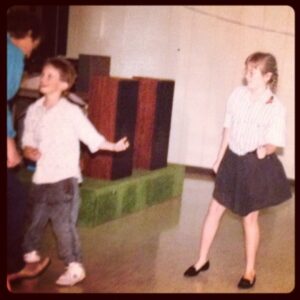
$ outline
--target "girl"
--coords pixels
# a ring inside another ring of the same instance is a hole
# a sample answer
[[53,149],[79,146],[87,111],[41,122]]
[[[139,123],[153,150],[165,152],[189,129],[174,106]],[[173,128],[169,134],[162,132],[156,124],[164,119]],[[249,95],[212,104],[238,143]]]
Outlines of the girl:
[[282,165],[275,153],[277,147],[284,147],[285,141],[285,110],[283,105],[275,95],[278,80],[277,65],[275,58],[272,54],[257,52],[250,55],[245,62],[245,85],[235,89],[229,98],[226,111],[222,141],[213,169],[216,174],[215,186],[211,203],[203,227],[198,261],[184,272],[184,276],[194,276],[209,268],[208,253],[219,225],[220,220],[226,208],[243,217],[243,222],[245,237],[246,263],[245,272],[238,284],[238,288],[250,288],[254,286],[256,278],[255,265],[255,260],[259,242],[259,234],[258,217],[260,209],[281,203],[291,197],[290,187]]

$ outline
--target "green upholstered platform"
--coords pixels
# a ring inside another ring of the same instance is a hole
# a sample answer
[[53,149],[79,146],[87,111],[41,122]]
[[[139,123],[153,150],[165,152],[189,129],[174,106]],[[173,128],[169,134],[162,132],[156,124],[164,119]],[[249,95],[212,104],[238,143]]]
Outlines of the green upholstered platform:
[[[167,200],[172,198],[181,196],[185,171],[185,167],[180,165],[170,164],[167,167],[151,171],[139,169],[133,171],[133,175],[119,180],[110,181],[95,179],[85,177],[80,187],[81,196],[82,200],[78,220],[79,225],[92,227],[100,224],[123,216],[146,208],[150,206]],[[32,173],[26,170],[20,170],[20,179],[26,183],[30,182]]]

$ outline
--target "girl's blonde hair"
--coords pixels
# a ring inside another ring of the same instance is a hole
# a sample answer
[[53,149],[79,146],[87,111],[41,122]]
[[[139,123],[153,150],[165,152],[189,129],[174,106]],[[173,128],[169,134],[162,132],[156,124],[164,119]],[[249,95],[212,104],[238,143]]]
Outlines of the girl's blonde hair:
[[261,52],[256,52],[250,55],[249,55],[245,61],[245,64],[246,68],[249,63],[254,64],[255,67],[259,66],[263,75],[269,72],[273,74],[272,75],[270,79],[267,83],[273,93],[275,93],[277,89],[278,77],[277,63],[275,58],[273,54]]

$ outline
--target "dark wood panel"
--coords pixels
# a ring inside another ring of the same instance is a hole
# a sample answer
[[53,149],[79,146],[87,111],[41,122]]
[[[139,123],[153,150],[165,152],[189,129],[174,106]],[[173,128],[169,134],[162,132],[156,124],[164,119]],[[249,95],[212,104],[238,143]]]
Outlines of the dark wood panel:
[[157,87],[156,104],[156,108],[154,126],[154,134],[152,152],[152,157],[150,169],[155,169],[167,166],[167,159],[169,143],[170,130],[172,109],[174,86],[175,83],[171,81],[159,81]]
[[39,47],[35,49],[30,58],[26,60],[26,71],[29,73],[40,73],[45,60],[51,57],[59,55],[66,55],[68,33],[69,5],[28,5],[27,7],[38,15],[41,20],[43,35],[42,41]]
[[88,93],[90,89],[90,86],[93,76],[98,76],[102,75],[107,76],[110,74],[110,57],[106,56],[92,55],[80,54],[78,61],[78,75],[76,83],[76,91]]
[[133,163],[134,141],[135,135],[136,119],[137,109],[138,87],[138,81],[120,80],[118,90],[118,98],[116,115],[115,126],[115,139],[116,141],[125,136],[127,137],[131,145],[129,149],[124,152],[114,154],[114,158],[112,164],[112,179],[122,178],[123,177],[132,175]]

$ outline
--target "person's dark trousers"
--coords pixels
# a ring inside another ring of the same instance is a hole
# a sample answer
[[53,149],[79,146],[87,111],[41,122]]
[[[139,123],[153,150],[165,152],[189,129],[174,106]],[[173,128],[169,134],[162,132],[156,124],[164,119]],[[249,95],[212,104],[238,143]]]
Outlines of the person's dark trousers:
[[11,169],[7,169],[7,274],[15,273],[21,270],[25,265],[23,258],[23,252],[22,247],[24,231],[27,191],[21,183],[17,177],[15,170]]

